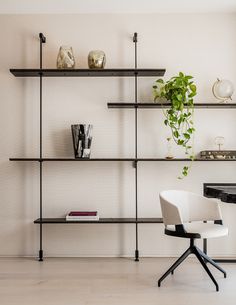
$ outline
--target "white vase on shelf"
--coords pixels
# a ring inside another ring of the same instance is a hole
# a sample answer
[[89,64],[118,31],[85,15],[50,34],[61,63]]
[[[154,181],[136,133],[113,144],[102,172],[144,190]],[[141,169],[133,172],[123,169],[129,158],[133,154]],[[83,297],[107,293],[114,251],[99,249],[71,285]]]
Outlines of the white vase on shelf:
[[168,137],[166,138],[167,142],[167,152],[166,159],[173,159],[174,157],[172,151],[172,146],[171,139],[172,141],[171,137]]

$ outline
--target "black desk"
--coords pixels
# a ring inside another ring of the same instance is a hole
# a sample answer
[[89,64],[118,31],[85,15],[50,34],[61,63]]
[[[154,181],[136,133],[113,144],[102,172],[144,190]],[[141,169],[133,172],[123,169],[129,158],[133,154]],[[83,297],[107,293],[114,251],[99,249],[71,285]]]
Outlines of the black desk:
[[[234,204],[236,204],[236,183],[204,183],[203,185],[204,187],[203,192],[205,197],[212,198],[217,198],[221,200],[223,202]],[[216,262],[231,263],[236,263],[236,259],[217,259]],[[204,239],[203,244],[204,252],[207,253],[207,241],[208,240]]]

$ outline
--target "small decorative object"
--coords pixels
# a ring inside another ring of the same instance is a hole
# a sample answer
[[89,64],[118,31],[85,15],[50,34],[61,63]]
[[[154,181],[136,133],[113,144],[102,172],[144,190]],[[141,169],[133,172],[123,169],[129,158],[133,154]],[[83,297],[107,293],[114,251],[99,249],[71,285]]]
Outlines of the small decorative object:
[[217,151],[216,150],[212,151],[201,151],[200,154],[200,158],[205,159],[213,159],[211,160],[218,159],[235,160],[236,158],[236,151],[226,150],[221,150]]
[[221,79],[217,79],[217,81],[213,84],[212,91],[214,96],[221,102],[227,102],[230,100],[232,100],[232,96],[234,92],[234,87],[231,81],[225,79],[219,80]]
[[57,59],[57,68],[60,69],[73,69],[75,66],[75,59],[73,53],[72,47],[66,46],[61,46],[59,50],[58,56]]
[[166,140],[167,138],[167,152],[166,159],[173,159],[174,157],[172,153],[172,152],[171,137],[167,137]]
[[[173,139],[177,145],[184,147],[185,152],[192,161],[194,160],[193,143],[193,135],[195,131],[193,124],[194,102],[193,98],[197,93],[196,86],[193,81],[193,77],[188,75],[184,75],[181,71],[178,75],[165,82],[163,79],[158,79],[153,87],[154,100],[156,103],[157,99],[163,106],[163,112],[165,117],[164,124],[170,127]],[[181,179],[188,175],[189,166],[184,166],[182,170],[182,176],[177,178]],[[169,102],[170,107],[166,109],[165,101]]]
[[215,144],[218,145],[219,151],[221,150],[221,146],[223,146],[225,142],[225,138],[222,136],[217,136],[215,139]]
[[73,124],[75,125],[71,125],[72,134],[74,150],[75,158],[90,158],[91,149],[92,137],[92,133],[93,125],[89,124]]
[[90,51],[88,57],[88,65],[90,69],[103,69],[105,66],[106,61],[106,57],[104,52],[100,50],[92,50],[94,51]]

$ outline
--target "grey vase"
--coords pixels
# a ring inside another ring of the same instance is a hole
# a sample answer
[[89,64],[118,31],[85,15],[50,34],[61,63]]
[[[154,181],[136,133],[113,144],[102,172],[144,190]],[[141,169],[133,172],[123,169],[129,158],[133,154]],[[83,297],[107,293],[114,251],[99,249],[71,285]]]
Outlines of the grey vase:
[[92,135],[93,125],[89,124],[73,124],[75,125],[71,125],[72,136],[73,142],[74,152],[75,158],[90,158],[91,151]]

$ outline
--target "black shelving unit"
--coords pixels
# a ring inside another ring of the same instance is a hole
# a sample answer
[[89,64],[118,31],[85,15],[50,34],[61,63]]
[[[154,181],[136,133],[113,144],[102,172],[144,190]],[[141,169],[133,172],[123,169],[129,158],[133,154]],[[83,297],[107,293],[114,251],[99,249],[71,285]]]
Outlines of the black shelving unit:
[[[137,33],[134,33],[133,39],[134,47],[134,68],[130,69],[100,69],[96,70],[84,69],[62,70],[54,69],[43,69],[42,64],[43,55],[42,50],[43,44],[46,43],[46,37],[41,33],[39,34],[40,42],[40,62],[39,69],[10,69],[10,72],[16,77],[39,77],[39,99],[40,111],[39,115],[40,121],[40,129],[39,134],[40,138],[39,157],[25,158],[24,157],[10,158],[10,161],[31,162],[39,162],[39,218],[34,221],[35,224],[39,224],[39,261],[43,261],[43,224],[135,224],[135,260],[139,261],[138,228],[138,224],[151,224],[162,223],[162,218],[142,218],[138,217],[138,162],[180,162],[182,161],[189,162],[189,159],[181,158],[168,159],[162,158],[142,158],[138,157],[138,109],[155,109],[168,108],[170,104],[161,105],[156,103],[142,103],[138,102],[138,77],[159,77],[164,75],[166,69],[139,69],[137,63]],[[43,90],[43,78],[47,77],[134,77],[134,103],[118,102],[107,103],[108,108],[115,108],[134,109],[135,126],[134,142],[135,150],[135,154],[133,158],[94,158],[86,159],[64,158],[43,158],[42,134],[43,102],[42,94]],[[135,214],[133,218],[102,218],[97,221],[68,221],[64,218],[44,218],[43,215],[43,162],[132,162],[135,172],[134,176],[135,182]],[[224,109],[236,108],[236,103],[221,104],[215,103],[196,103],[195,108]],[[206,160],[197,158],[194,162],[227,162],[236,160]]]
[[[100,69],[96,70],[86,69],[61,70],[55,69],[43,69],[42,64],[43,55],[42,52],[42,47],[45,42],[46,44],[46,37],[41,33],[39,34],[40,42],[40,62],[39,69],[10,69],[10,72],[16,77],[39,77],[39,97],[40,111],[39,115],[40,119],[40,139],[39,158],[10,158],[10,161],[22,161],[29,162],[34,161],[39,162],[39,218],[34,221],[35,224],[39,224],[39,261],[43,261],[43,224],[126,224],[135,224],[135,239],[136,243],[135,250],[135,260],[139,261],[138,236],[138,224],[153,223],[162,223],[162,218],[138,218],[138,197],[137,193],[138,181],[138,161],[142,161],[138,157],[138,132],[137,128],[138,122],[138,115],[136,106],[135,108],[135,136],[134,140],[135,150],[135,154],[134,158],[100,158],[86,159],[64,158],[43,158],[42,133],[43,100],[42,98],[43,84],[42,80],[46,77],[134,77],[134,83],[135,97],[134,95],[135,104],[138,105],[138,77],[155,77],[163,76],[165,72],[165,69],[139,69],[137,66],[137,33],[134,33],[133,39],[134,47],[134,68],[112,69]],[[64,218],[43,218],[43,186],[42,182],[43,176],[43,163],[51,161],[57,162],[72,161],[95,162],[101,161],[104,162],[131,161],[135,169],[135,217],[131,218],[102,218],[98,221],[85,221],[81,222],[75,221],[68,221]],[[158,159],[163,161],[166,159]]]

